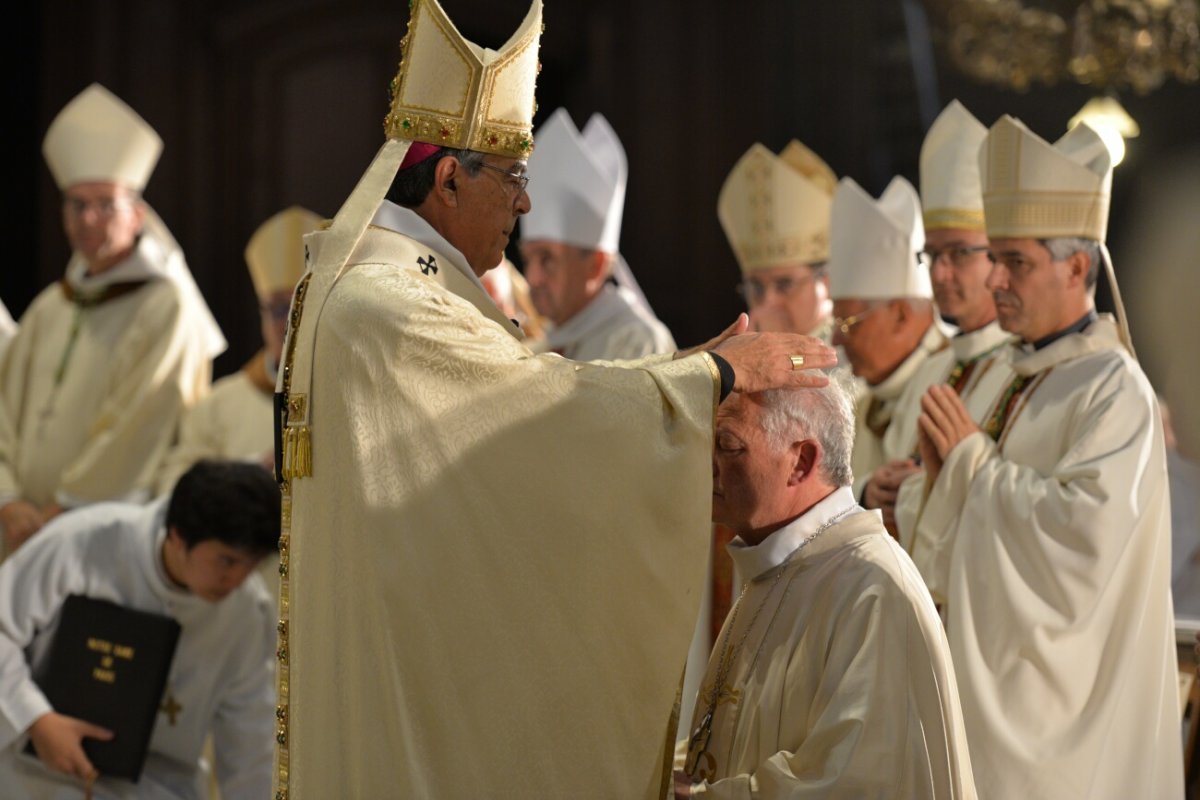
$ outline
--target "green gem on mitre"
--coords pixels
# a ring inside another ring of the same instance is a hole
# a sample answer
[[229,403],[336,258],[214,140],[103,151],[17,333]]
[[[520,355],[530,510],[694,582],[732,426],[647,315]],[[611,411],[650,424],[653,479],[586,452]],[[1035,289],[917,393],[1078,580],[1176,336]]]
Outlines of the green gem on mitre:
[[523,138],[517,143],[521,150],[527,150],[531,148],[532,142],[529,138]]
[[413,124],[411,120],[407,118],[402,120],[401,125],[405,130],[409,130]]

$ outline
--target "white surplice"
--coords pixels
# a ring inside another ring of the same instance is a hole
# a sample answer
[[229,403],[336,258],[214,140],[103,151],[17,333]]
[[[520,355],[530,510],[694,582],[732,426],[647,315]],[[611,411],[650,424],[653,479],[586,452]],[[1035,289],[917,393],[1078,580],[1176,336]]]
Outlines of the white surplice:
[[[1170,588],[1170,513],[1162,426],[1155,395],[1141,369],[1124,348],[1108,315],[1041,348],[1012,347],[996,358],[1008,360],[1012,373],[1029,379],[997,442],[979,431],[960,442],[948,456],[940,474],[909,525],[915,532],[914,559],[942,596],[980,796],[1037,800],[1068,798],[1178,798],[1183,797],[1179,699]],[[979,401],[967,402],[977,421],[992,416]],[[923,485],[904,486],[924,499]],[[1003,366],[988,374],[1004,376]]]
[[935,319],[914,350],[883,381],[873,386],[860,382],[861,389],[856,404],[856,425],[852,459],[855,496],[861,499],[864,488],[875,469],[892,460],[908,458],[912,450],[886,447],[888,434],[902,393],[929,357],[946,348],[953,330]]
[[920,401],[929,386],[946,382],[957,367],[964,372],[964,382],[969,382],[971,374],[987,356],[1012,339],[1011,335],[1001,329],[998,323],[994,321],[977,330],[969,332],[959,332],[949,339],[949,346],[929,356],[906,384],[897,403],[885,435],[883,447],[885,453],[906,453],[905,457],[917,455],[917,420],[921,412]]
[[[273,377],[267,367],[265,351],[260,351],[242,370],[222,378],[214,383],[210,394],[186,411],[180,427],[178,440],[168,454],[158,477],[158,494],[169,494],[178,478],[190,467],[201,459],[247,461],[271,467],[274,453],[274,404]],[[274,599],[278,599],[278,553],[271,553],[262,559],[258,571]]]
[[[940,621],[915,567],[885,531],[878,511],[864,511],[856,505],[849,487],[842,487],[755,547],[747,547],[736,538],[728,550],[750,585],[727,620],[710,661],[693,717],[694,731],[709,708],[722,659],[731,662],[717,702],[707,756],[700,756],[693,796],[763,800],[777,798],[975,798],[971,766],[949,651]],[[833,524],[789,558],[804,541],[831,520]]]
[[178,707],[173,725],[166,711],[160,711],[150,740],[148,757],[139,783],[103,776],[96,784],[96,800],[200,800],[207,797],[208,767],[200,762],[205,736],[212,733],[223,800],[262,800],[270,791],[274,717],[274,608],[256,575],[218,603],[207,602],[176,586],[167,576],[161,558],[167,502],[165,498],[146,506],[106,502],[60,515],[0,566],[0,786],[5,800],[80,800],[82,783],[45,768],[38,759],[22,753],[29,725],[51,708],[31,677],[47,654],[64,600],[72,593],[110,601],[135,609],[174,617],[182,628],[169,674],[166,694]]
[[674,353],[677,347],[668,329],[637,302],[632,291],[627,288],[606,284],[595,298],[578,313],[564,324],[550,329],[537,349],[542,352],[556,352],[570,359],[580,361],[603,361],[636,359],[655,354]]

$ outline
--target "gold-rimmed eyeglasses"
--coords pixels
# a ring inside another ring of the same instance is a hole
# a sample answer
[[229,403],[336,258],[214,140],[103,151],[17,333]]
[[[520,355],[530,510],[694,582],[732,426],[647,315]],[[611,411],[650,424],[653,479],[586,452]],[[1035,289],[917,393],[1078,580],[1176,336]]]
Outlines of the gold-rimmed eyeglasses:
[[845,335],[849,334],[850,330],[880,306],[873,306],[863,311],[845,318],[833,316],[832,323],[834,329]]

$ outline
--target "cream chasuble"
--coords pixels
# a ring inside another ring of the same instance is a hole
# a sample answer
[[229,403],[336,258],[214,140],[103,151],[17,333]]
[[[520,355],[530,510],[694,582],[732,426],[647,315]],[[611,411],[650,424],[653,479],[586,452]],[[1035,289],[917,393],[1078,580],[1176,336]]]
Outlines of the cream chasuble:
[[1162,427],[1154,392],[1136,362],[1126,353],[1111,317],[1103,316],[1080,334],[1070,334],[1038,350],[1012,348],[1009,354],[1015,374],[1027,380],[996,443],[982,431],[965,438],[949,455],[916,523],[915,551],[932,564],[944,563],[947,624],[980,795],[997,798],[1179,798],[1183,796],[1179,706],[1170,583],[1170,523]]
[[883,451],[890,454],[904,454],[889,457],[902,458],[917,456],[917,420],[921,412],[920,400],[929,386],[940,383],[949,383],[960,388],[966,385],[982,361],[1012,339],[995,321],[975,331],[957,334],[949,339],[948,346],[929,356],[904,386],[883,439]]
[[[531,354],[483,290],[462,256],[412,211],[385,204],[376,221],[402,231],[368,228],[320,310],[308,287],[291,368],[311,360],[311,397],[289,396],[289,407],[311,409],[311,475],[291,479],[290,539],[285,562],[280,769],[290,800],[342,797],[662,798],[674,704],[698,607],[710,525],[712,427],[720,379],[708,355],[673,361],[664,356],[620,369]],[[313,263],[321,265],[327,232],[307,237]]]
[[273,686],[274,620],[270,600],[254,575],[219,602],[209,602],[173,584],[162,565],[167,499],[144,505],[105,503],[59,515],[0,567],[0,796],[6,800],[83,800],[83,781],[50,770],[36,758],[23,752],[28,726],[52,708],[31,677],[44,663],[66,597],[75,594],[116,602],[133,609],[170,616],[183,626],[150,742],[146,763],[139,782],[102,776],[94,786],[96,800],[203,800],[213,764],[200,762],[207,736],[214,742],[215,772],[224,800],[260,800],[270,795]]
[[[706,753],[696,757],[694,797],[768,800],[775,798],[970,798],[976,797],[951,659],[940,621],[916,569],[883,528],[879,512],[857,508],[848,487],[840,489],[756,547],[729,546],[740,573],[751,577],[736,613],[731,613],[712,656],[692,721],[695,730],[709,707],[723,658],[731,663],[721,687]],[[832,521],[830,526],[788,559],[797,545]]]
[[[0,362],[0,502],[22,497],[40,506],[55,501],[67,507],[111,499],[146,500],[153,491],[157,470],[174,437],[182,411],[209,391],[213,349],[197,303],[173,276],[177,270],[165,265],[181,255],[164,251],[156,239],[143,234],[133,255],[104,275],[108,286],[128,280],[131,290],[91,305],[72,302],[62,284],[50,285],[37,296],[22,319],[22,326]],[[82,275],[82,264],[77,258],[68,269],[68,283]]]
[[221,378],[213,384],[212,393],[185,413],[177,442],[168,455],[159,476],[158,493],[168,494],[178,479],[190,466],[202,459],[221,459],[250,461],[270,467],[273,461],[274,449],[273,410],[274,379],[267,372],[264,352],[260,352],[238,372]]
[[885,445],[885,436],[890,427],[901,395],[910,381],[929,357],[948,346],[950,329],[935,320],[911,354],[884,380],[873,386],[864,384],[856,405],[856,425],[852,464],[855,498],[861,498],[866,484],[874,470],[888,461],[910,457],[911,450],[889,450]]

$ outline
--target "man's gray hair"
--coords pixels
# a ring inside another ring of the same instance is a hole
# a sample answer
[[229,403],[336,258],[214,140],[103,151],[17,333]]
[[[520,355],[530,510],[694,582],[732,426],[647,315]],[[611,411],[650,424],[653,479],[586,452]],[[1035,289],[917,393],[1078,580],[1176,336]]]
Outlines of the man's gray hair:
[[823,452],[818,474],[831,485],[838,487],[850,485],[853,481],[851,461],[855,430],[855,415],[853,399],[849,386],[851,378],[848,370],[837,369],[829,373],[829,385],[819,388],[789,389],[771,390],[763,393],[762,425],[771,445],[778,450],[786,449],[792,442],[813,438],[820,443]]
[[444,148],[420,163],[398,172],[394,178],[386,197],[390,201],[406,208],[416,208],[422,204],[433,187],[436,168],[439,161],[446,156],[454,157],[461,164],[468,175],[474,177],[479,173],[484,162],[484,154],[477,151],[462,149]]
[[1054,261],[1062,261],[1067,259],[1076,252],[1082,252],[1089,256],[1089,266],[1084,285],[1089,289],[1095,286],[1097,281],[1101,262],[1101,252],[1099,244],[1096,240],[1080,237],[1058,237],[1038,240],[1049,252]]

